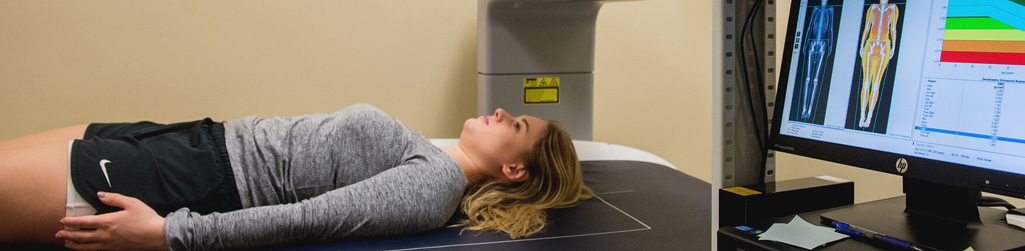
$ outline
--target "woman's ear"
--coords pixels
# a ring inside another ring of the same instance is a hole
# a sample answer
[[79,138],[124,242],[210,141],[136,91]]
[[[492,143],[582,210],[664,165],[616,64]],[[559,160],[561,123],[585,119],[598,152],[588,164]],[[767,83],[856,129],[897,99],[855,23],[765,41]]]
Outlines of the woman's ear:
[[505,164],[502,169],[503,175],[508,179],[514,182],[523,182],[529,179],[530,174],[526,167],[521,163],[517,163],[515,164]]

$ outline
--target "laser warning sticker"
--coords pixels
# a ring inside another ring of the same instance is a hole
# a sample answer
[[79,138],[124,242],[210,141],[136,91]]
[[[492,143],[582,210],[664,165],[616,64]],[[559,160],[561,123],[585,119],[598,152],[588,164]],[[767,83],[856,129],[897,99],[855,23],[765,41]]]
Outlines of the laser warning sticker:
[[555,104],[559,103],[559,99],[560,77],[541,77],[539,78],[524,78],[524,104]]

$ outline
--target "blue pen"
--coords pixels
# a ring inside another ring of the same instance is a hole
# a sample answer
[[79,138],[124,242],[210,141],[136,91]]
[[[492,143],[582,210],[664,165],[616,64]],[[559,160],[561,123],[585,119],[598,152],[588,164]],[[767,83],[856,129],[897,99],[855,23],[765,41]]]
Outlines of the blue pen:
[[846,223],[838,221],[834,221],[830,224],[835,227],[837,231],[850,235],[859,236],[879,240],[889,245],[908,250],[922,251],[925,250],[939,250],[936,249],[920,245],[904,240],[886,235],[870,230]]

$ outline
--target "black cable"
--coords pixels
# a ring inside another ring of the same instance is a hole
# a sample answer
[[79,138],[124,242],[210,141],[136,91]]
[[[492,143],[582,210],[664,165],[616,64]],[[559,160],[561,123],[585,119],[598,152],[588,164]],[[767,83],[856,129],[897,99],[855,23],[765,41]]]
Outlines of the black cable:
[[979,201],[978,206],[983,207],[1004,207],[1009,210],[1011,210],[1016,209],[1014,205],[1013,205],[1008,202],[983,202]]
[[[748,32],[751,39],[751,45],[753,52],[755,69],[757,73],[755,75],[757,81],[754,87],[758,87],[759,101],[762,103],[759,106],[764,119],[762,124],[765,134],[761,136],[763,140],[767,140],[768,132],[768,114],[766,105],[767,103],[764,86],[765,80],[763,69],[761,64],[762,62],[758,48],[759,47],[756,43],[755,32],[754,34],[755,29],[751,28]],[[751,24],[753,25],[756,19],[758,10],[762,7],[765,1],[756,1],[756,2],[753,8],[756,14],[752,16]]]
[[1000,198],[988,196],[982,196],[977,202],[977,206],[988,207],[1004,207],[1009,210],[1013,210],[1017,208],[1005,200]]
[[[761,5],[761,1],[756,0],[749,9],[740,33],[739,34],[739,50],[741,65],[743,72],[743,77],[744,86],[746,90],[748,98],[748,104],[754,125],[755,132],[761,159],[759,169],[759,182],[764,182],[765,178],[767,149],[763,134],[761,129],[763,124],[759,120],[758,111],[763,111],[762,115],[766,114],[764,108],[756,110],[754,103],[756,98],[752,97],[754,91],[750,82],[749,73],[747,69],[746,51],[747,47],[744,41],[745,34],[753,23],[756,11]],[[756,69],[756,77],[761,74],[760,70]],[[764,100],[764,94],[757,100]],[[755,46],[754,41],[751,45]],[[761,88],[757,88],[762,92]],[[752,34],[752,41],[754,39]],[[757,51],[755,55],[757,58]],[[767,134],[768,129],[765,130]],[[761,103],[764,106],[764,102]]]
[[[761,154],[761,160],[759,168],[759,181],[763,183],[766,169],[768,145],[768,136],[769,132],[767,106],[766,108],[767,103],[764,86],[764,76],[763,69],[761,65],[761,58],[758,49],[757,41],[754,35],[754,28],[747,29],[751,39],[751,46],[753,50],[756,82],[754,86],[757,90],[760,112],[763,122],[756,125],[760,127],[760,132],[764,132],[764,134],[759,134],[760,140],[767,143],[765,143],[760,150]],[[750,25],[754,25],[758,13],[765,1],[756,1],[752,8],[753,12],[754,11],[750,18]]]
[[741,66],[744,85],[748,98],[748,103],[751,115],[754,122],[754,128],[756,133],[759,149],[766,149],[763,140],[761,130],[761,124],[758,120],[757,111],[754,104],[753,89],[750,82],[749,76],[749,72],[747,68],[748,65],[746,59],[746,47],[744,39],[744,35],[753,21],[755,11],[761,1],[757,1],[752,5],[748,11],[747,16],[741,30],[739,38],[740,49],[739,52]]

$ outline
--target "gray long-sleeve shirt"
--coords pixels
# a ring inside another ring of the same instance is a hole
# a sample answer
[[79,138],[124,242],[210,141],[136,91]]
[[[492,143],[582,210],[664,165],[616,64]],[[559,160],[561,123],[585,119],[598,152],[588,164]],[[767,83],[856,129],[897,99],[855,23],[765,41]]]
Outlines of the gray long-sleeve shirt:
[[173,250],[201,250],[261,246],[274,244],[337,239],[352,237],[412,233],[442,227],[455,211],[462,196],[466,180],[457,163],[419,134],[411,131],[373,106],[361,104],[350,106],[332,114],[314,114],[296,117],[276,117],[270,119],[247,117],[225,123],[226,145],[244,209],[230,212],[199,215],[184,208],[165,216],[166,244]]

